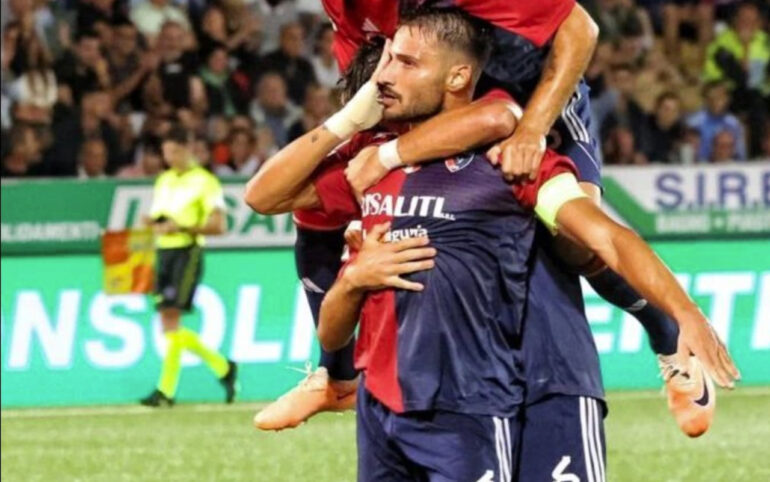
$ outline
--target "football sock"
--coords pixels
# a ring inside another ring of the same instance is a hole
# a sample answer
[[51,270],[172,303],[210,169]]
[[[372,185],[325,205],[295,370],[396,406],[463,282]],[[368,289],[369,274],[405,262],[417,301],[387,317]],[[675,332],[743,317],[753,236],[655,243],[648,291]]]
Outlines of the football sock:
[[[319,366],[326,368],[331,379],[339,381],[346,381],[353,380],[357,377],[358,372],[354,367],[354,356],[355,338],[352,338],[348,344],[339,350],[332,352],[328,352],[321,348]],[[316,328],[318,324],[320,309],[325,293],[319,293],[308,289],[304,289],[306,294]]]
[[183,348],[188,350],[200,357],[204,362],[214,373],[219,378],[224,377],[229,370],[229,365],[226,358],[216,351],[212,350],[204,345],[201,341],[197,333],[191,330],[184,328],[180,328],[177,332],[177,336],[181,338],[181,343]]
[[596,273],[586,277],[589,283],[601,297],[635,317],[643,326],[648,335],[651,347],[656,354],[669,355],[676,353],[679,333],[678,325],[659,309],[653,306],[643,298],[619,275],[608,267]]
[[173,398],[177,388],[181,367],[181,356],[183,348],[179,335],[179,331],[170,331],[165,333],[167,343],[167,351],[162,363],[162,368],[157,389],[169,398]]
[[334,380],[343,381],[353,380],[357,377],[358,373],[354,366],[353,360],[354,356],[355,339],[353,337],[345,347],[333,352],[328,352],[322,349],[319,365],[327,368],[330,378]]

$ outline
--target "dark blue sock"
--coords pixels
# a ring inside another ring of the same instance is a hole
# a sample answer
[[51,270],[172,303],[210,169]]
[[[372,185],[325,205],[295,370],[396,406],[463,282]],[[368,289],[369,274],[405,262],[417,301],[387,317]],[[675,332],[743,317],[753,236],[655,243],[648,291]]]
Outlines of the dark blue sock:
[[599,295],[607,301],[629,313],[637,319],[643,326],[648,335],[651,347],[656,354],[669,355],[676,352],[679,332],[678,325],[659,309],[653,306],[644,299],[619,275],[607,267],[597,274],[586,277],[589,283]]
[[[356,378],[358,373],[354,366],[354,353],[355,339],[353,338],[347,345],[339,350],[332,352],[328,352],[321,348],[321,353],[319,362],[319,366],[325,367],[328,371],[330,378],[341,381],[352,380]],[[305,290],[316,327],[317,327],[321,306],[325,293],[314,292],[307,289]]]
[[[317,231],[305,229],[298,227],[295,248],[295,259],[299,278],[303,283],[314,323],[317,329],[321,305],[325,294],[332,286],[342,265],[341,259],[344,243],[344,229],[333,231]],[[356,378],[358,374],[354,367],[354,349],[355,341],[353,338],[345,347],[334,352],[327,352],[321,349],[319,365],[328,369],[330,378],[341,381],[352,380]]]

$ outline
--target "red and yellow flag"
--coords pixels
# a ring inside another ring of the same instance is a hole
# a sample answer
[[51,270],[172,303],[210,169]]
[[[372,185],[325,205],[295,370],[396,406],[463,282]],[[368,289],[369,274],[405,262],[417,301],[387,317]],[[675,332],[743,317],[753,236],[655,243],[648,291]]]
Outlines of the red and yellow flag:
[[104,266],[104,293],[109,294],[151,293],[154,287],[156,253],[155,249],[154,236],[151,230],[125,230],[123,231],[107,231],[102,236],[102,255]]

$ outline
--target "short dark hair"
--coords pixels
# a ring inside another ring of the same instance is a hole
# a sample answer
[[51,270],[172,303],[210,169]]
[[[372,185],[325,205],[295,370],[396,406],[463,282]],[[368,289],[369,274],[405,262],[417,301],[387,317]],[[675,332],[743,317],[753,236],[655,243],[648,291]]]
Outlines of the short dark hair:
[[665,101],[669,100],[673,100],[681,104],[681,98],[676,92],[672,91],[665,91],[657,96],[655,104],[657,110]]
[[349,101],[361,87],[371,78],[382,55],[385,43],[385,39],[379,36],[375,36],[362,44],[357,51],[346,70],[342,75],[341,84],[341,90],[340,94],[343,102]]
[[448,46],[453,50],[463,52],[476,62],[479,67],[483,67],[489,59],[492,43],[491,30],[487,24],[456,7],[442,8],[426,6],[428,7],[418,7],[403,14],[399,27],[418,28],[434,38],[438,43]]
[[194,138],[193,132],[188,129],[181,124],[177,123],[172,126],[163,138],[163,141],[168,141],[183,145],[187,145],[193,142]]

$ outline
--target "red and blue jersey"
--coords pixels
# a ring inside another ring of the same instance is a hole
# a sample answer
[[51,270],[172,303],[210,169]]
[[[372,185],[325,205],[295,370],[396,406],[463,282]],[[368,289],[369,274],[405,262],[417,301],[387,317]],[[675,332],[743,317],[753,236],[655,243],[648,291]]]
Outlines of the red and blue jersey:
[[[548,151],[537,181],[513,187],[505,181],[482,153],[474,152],[414,168],[404,168],[393,171],[365,193],[361,205],[363,227],[367,231],[377,224],[391,221],[390,241],[427,234],[438,253],[434,269],[410,275],[409,279],[423,283],[425,291],[382,290],[370,293],[363,304],[356,354],[356,367],[365,371],[366,390],[394,412],[438,410],[512,417],[523,400],[523,382],[516,353],[527,296],[527,288],[536,223],[532,212],[539,187],[550,178],[564,172],[575,172],[571,161]],[[325,209],[346,205],[353,198],[344,176],[330,174],[317,177],[316,188]]]

